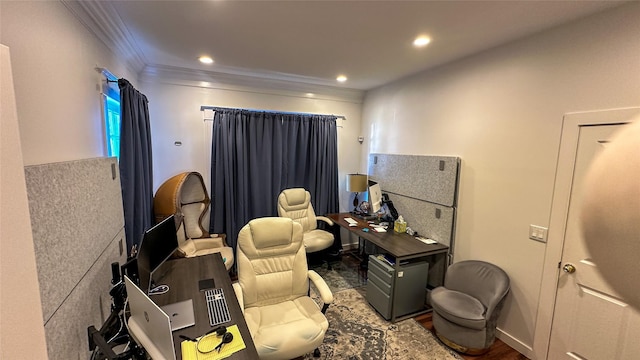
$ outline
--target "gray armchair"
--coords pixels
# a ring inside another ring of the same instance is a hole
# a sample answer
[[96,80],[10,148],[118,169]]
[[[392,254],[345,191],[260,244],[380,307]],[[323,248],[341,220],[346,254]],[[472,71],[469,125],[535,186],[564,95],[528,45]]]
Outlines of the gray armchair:
[[435,288],[431,293],[431,304],[433,308],[433,323],[436,334],[441,341],[456,351],[472,355],[478,355],[487,352],[495,339],[496,322],[502,308],[504,299],[510,288],[508,275],[501,269],[495,265],[481,261],[470,260],[455,263],[448,268],[445,278],[444,286]]

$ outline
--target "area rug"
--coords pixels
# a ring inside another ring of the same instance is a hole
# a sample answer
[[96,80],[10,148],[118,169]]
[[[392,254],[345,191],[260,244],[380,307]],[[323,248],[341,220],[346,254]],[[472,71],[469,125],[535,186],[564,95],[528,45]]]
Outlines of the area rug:
[[331,270],[328,269],[326,263],[322,264],[310,265],[309,267],[317,272],[326,282],[333,293],[352,288],[359,287],[366,285],[366,271],[359,270],[359,261],[348,255],[343,255],[341,261],[331,262]]
[[[462,358],[440,343],[434,335],[413,319],[408,319],[392,324],[380,316],[368,303],[365,298],[366,288],[360,287],[334,292],[334,301],[327,311],[326,315],[329,322],[329,326],[323,343],[320,347],[321,355],[320,359],[369,360],[462,360]],[[303,358],[309,360],[316,359],[310,353]],[[312,292],[312,296],[317,300],[317,296]]]

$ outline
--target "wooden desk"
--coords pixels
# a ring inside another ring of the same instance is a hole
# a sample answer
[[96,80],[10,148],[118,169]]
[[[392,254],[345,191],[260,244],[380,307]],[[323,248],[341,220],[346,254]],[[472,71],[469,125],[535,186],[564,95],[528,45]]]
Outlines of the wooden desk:
[[168,293],[150,296],[155,303],[161,306],[185,300],[192,299],[196,321],[196,325],[173,332],[177,360],[181,360],[181,341],[178,335],[185,335],[192,338],[197,338],[211,329],[204,293],[199,290],[199,280],[214,278],[216,288],[222,288],[227,302],[231,317],[231,322],[221,325],[230,326],[236,324],[246,345],[246,349],[233,354],[229,359],[243,360],[248,359],[259,359],[256,349],[231,284],[230,278],[219,253],[189,258],[180,258],[167,261],[158,269],[153,278],[156,284],[165,284],[170,286]]
[[[440,243],[432,244],[426,244],[405,233],[399,234],[394,232],[391,226],[386,232],[375,232],[369,225],[367,221],[358,218],[349,213],[341,213],[325,215],[340,226],[348,230],[353,234],[361,238],[374,244],[396,259],[395,264],[396,273],[398,273],[400,267],[400,263],[409,260],[419,258],[428,258],[429,265],[428,286],[435,287],[443,285],[444,281],[444,276],[447,266],[447,255],[449,247]],[[391,321],[393,322],[397,321],[430,311],[430,308],[425,308],[423,311],[400,317],[396,316],[395,311],[392,312]],[[357,226],[351,227],[345,218],[349,217],[357,221]],[[392,304],[398,295],[395,290],[392,294]],[[366,232],[362,230],[366,228],[370,230]]]

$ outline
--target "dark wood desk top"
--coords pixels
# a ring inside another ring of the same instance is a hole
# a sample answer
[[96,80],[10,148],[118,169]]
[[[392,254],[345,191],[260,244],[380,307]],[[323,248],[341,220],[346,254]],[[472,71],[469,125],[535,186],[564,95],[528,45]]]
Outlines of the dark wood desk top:
[[204,293],[199,290],[199,280],[214,278],[216,288],[222,288],[227,302],[231,317],[231,322],[221,325],[230,326],[236,324],[247,347],[228,358],[242,360],[249,359],[258,359],[257,352],[231,284],[230,278],[219,253],[207,255],[190,258],[173,259],[164,263],[153,276],[155,283],[169,285],[170,289],[167,293],[151,296],[154,302],[160,306],[190,299],[193,301],[196,325],[176,331],[173,334],[176,351],[176,359],[181,360],[181,341],[178,335],[185,335],[192,338],[196,338],[211,330]]
[[[369,225],[367,221],[359,218],[349,213],[341,213],[337,214],[328,214],[326,216],[342,227],[346,228],[352,233],[370,242],[383,249],[396,258],[400,259],[404,259],[440,253],[444,253],[448,251],[448,246],[439,243],[433,244],[426,244],[405,233],[400,234],[393,231],[392,226],[385,232],[375,232]],[[349,217],[357,221],[357,226],[351,227],[345,219]],[[366,228],[370,229],[366,232],[362,230]]]

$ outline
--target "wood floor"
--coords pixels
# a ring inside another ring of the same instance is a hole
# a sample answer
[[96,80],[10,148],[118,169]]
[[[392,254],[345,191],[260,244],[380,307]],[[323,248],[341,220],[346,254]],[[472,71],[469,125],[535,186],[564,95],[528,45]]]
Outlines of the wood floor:
[[[488,352],[482,355],[474,356],[464,355],[460,354],[464,359],[471,360],[524,360],[528,358],[518,352],[497,338]],[[415,317],[415,320],[431,332],[433,332],[432,313],[428,313]]]

